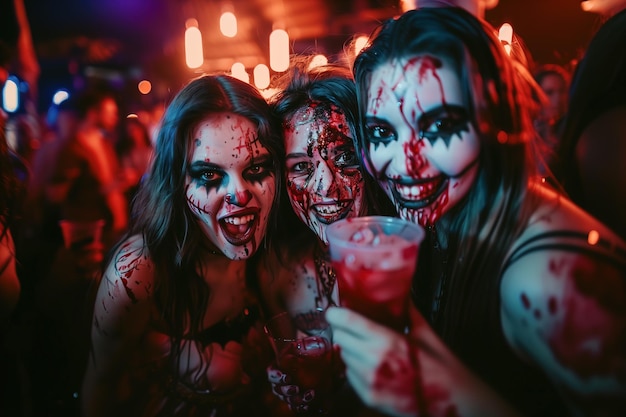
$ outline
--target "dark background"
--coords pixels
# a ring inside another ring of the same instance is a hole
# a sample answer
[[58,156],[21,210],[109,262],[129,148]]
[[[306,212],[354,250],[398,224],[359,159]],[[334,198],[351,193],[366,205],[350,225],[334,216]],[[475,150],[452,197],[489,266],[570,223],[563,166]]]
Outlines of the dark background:
[[[241,57],[249,56],[249,62],[267,63],[267,37],[275,21],[282,21],[290,33],[293,52],[300,53],[315,50],[330,56],[340,53],[349,37],[355,33],[368,33],[380,21],[399,13],[398,1],[386,0],[149,0],[25,0],[33,39],[42,71],[39,84],[40,101],[45,104],[55,89],[74,82],[78,73],[107,79],[123,90],[125,83],[134,86],[141,78],[150,78],[155,88],[153,94],[159,98],[165,97],[197,73],[184,66],[183,36],[186,18],[197,17],[204,36],[206,66],[204,72],[227,71],[231,62]],[[571,67],[582,54],[589,40],[600,23],[599,17],[582,11],[578,0],[500,0],[496,8],[487,12],[486,19],[496,27],[506,22],[511,23],[536,63],[557,63]],[[221,9],[227,1],[233,6],[240,22],[240,32],[234,41],[220,36],[216,27]],[[3,6],[12,0],[0,0]],[[11,30],[5,26],[2,31]]]

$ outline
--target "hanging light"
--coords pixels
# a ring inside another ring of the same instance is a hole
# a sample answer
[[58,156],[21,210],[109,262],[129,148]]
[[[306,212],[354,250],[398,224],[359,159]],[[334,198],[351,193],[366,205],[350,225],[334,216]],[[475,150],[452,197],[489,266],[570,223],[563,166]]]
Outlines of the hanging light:
[[369,38],[365,35],[361,35],[356,38],[356,39],[354,43],[354,50],[355,56],[358,55],[365,46],[367,43]]
[[266,65],[262,64],[258,64],[254,69],[253,73],[254,77],[254,82],[256,87],[261,90],[265,89],[269,86],[270,82],[270,74],[269,69]]
[[3,107],[6,112],[11,113],[16,112],[20,105],[19,81],[17,77],[13,76],[9,76],[4,85],[2,91]]
[[329,62],[326,56],[322,54],[316,54],[311,60],[308,67],[310,69],[325,65]]
[[231,75],[236,78],[247,83],[249,83],[249,75],[246,71],[245,67],[242,63],[238,62],[235,62],[231,67]]
[[276,29],[271,32],[269,39],[270,53],[270,67],[277,72],[285,72],[289,67],[289,37],[287,32],[282,29]]
[[221,14],[220,20],[220,29],[222,34],[227,37],[235,37],[237,33],[237,19],[234,13],[228,11]]
[[202,36],[195,19],[190,19],[186,21],[185,42],[185,51],[186,65],[192,69],[200,67],[204,61],[203,53]]
[[510,55],[512,46],[513,30],[512,26],[508,23],[503,23],[500,28],[498,36],[500,41],[502,43],[507,54]]

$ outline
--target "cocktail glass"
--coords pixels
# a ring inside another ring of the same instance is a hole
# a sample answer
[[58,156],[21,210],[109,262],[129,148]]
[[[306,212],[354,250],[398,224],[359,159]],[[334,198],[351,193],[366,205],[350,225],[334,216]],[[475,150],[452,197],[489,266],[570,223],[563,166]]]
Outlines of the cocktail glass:
[[331,262],[336,273],[339,292],[340,304],[357,312],[377,322],[400,332],[404,332],[408,323],[408,311],[410,304],[410,289],[418,258],[419,247],[425,236],[425,232],[421,226],[396,217],[382,216],[366,216],[340,220],[330,225],[327,229]]
[[328,401],[333,385],[334,373],[332,363],[333,359],[332,332],[324,316],[324,310],[318,309],[309,312],[305,312],[292,315],[288,312],[281,313],[268,320],[264,329],[274,349],[278,368],[289,377],[289,383],[298,387],[299,391],[299,399],[295,402],[290,404],[293,410],[299,414],[312,415],[328,415]]

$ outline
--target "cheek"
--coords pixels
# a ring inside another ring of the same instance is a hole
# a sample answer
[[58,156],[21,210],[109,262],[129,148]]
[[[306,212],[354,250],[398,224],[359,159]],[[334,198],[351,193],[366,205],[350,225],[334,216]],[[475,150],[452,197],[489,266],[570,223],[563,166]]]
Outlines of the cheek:
[[305,188],[299,187],[294,184],[295,183],[289,182],[287,189],[287,193],[292,207],[297,214],[299,214],[308,211],[307,209],[309,205],[309,195]]
[[393,152],[394,147],[390,145],[386,146],[380,145],[376,148],[371,145],[370,148],[370,159],[372,164],[371,168],[374,170],[374,174],[383,172],[387,166],[391,164],[392,160],[396,158],[404,158],[405,156],[403,152],[397,153]]
[[479,155],[479,147],[476,141],[465,140],[459,143],[458,141],[452,142],[448,148],[442,141],[438,141],[435,147],[428,153],[428,157],[432,164],[441,172],[451,177],[455,177],[463,173],[470,165],[476,161]]

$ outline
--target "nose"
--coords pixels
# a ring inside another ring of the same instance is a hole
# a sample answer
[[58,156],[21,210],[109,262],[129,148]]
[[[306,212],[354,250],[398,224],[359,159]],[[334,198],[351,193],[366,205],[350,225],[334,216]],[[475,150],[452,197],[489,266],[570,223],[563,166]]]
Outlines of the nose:
[[420,138],[414,129],[404,135],[400,136],[398,141],[389,144],[389,152],[393,157],[388,167],[392,172],[413,177],[419,177],[423,169],[429,164],[424,154],[424,149],[426,145],[426,140]]
[[241,181],[235,181],[232,186],[228,188],[227,193],[225,196],[225,203],[243,207],[244,207],[250,202],[252,198],[252,194],[245,186],[245,182]]
[[328,165],[326,161],[320,161],[316,167],[313,180],[313,192],[321,196],[332,196],[336,191],[336,184],[334,180],[334,176],[332,170]]

